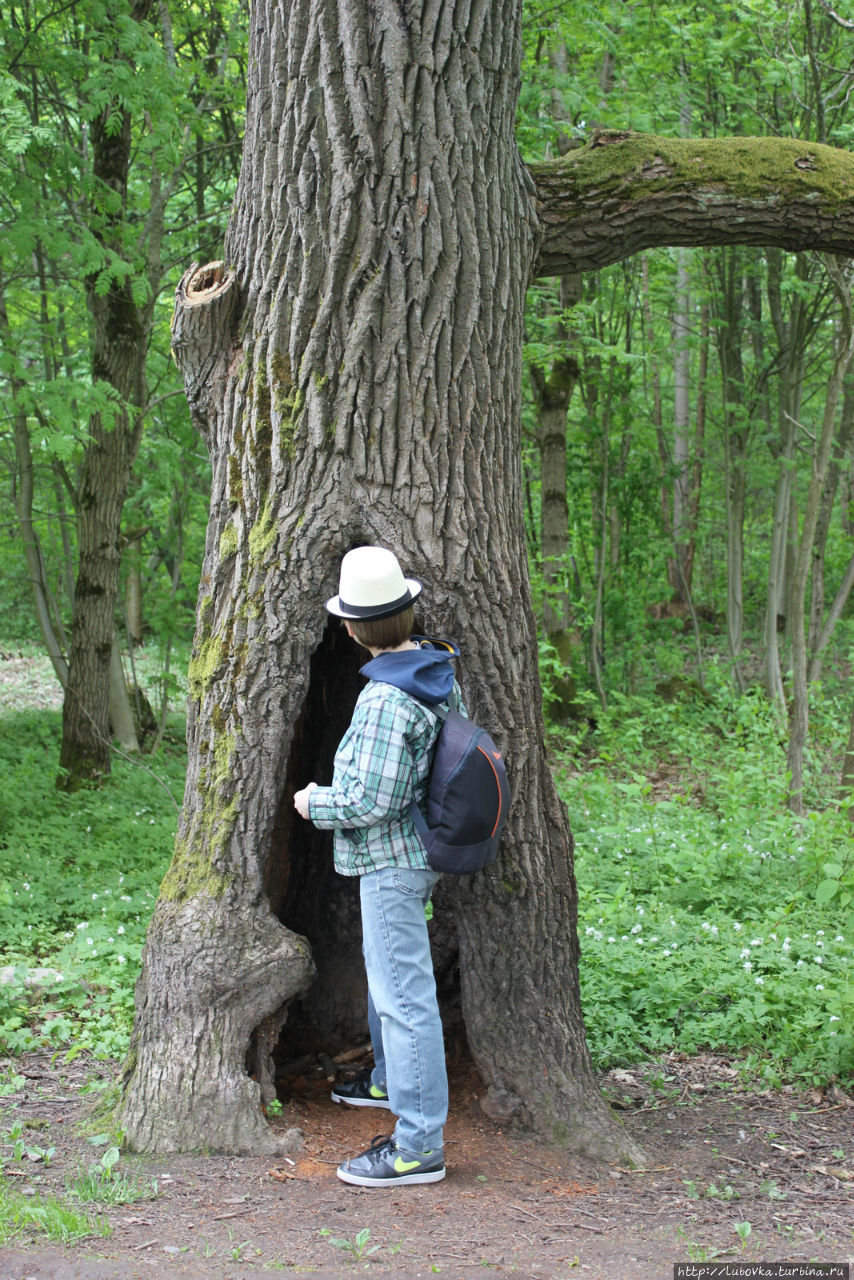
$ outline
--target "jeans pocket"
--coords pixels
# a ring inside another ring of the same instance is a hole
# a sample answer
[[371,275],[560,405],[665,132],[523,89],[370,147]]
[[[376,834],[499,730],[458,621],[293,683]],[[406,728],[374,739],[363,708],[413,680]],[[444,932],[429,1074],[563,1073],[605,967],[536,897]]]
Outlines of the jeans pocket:
[[440,876],[431,870],[413,869],[401,867],[393,867],[392,882],[395,889],[403,893],[424,898],[426,900]]

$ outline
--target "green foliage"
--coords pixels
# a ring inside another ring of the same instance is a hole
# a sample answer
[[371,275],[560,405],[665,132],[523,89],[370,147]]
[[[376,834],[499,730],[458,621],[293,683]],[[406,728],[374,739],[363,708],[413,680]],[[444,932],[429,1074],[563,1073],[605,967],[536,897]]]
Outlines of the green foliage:
[[785,808],[785,753],[774,717],[762,699],[725,697],[721,689],[713,701],[671,704],[650,698],[616,699],[595,730],[578,736],[559,776],[575,836],[582,952],[581,983],[588,1035],[595,1062],[604,1068],[676,1047],[689,1053],[707,1047],[753,1054],[758,1069],[777,1081],[784,1074],[818,1082],[854,1077],[851,965],[854,925],[849,896],[854,887],[854,857],[849,820],[829,800],[798,821]]
[[329,1237],[329,1243],[334,1247],[350,1255],[353,1261],[362,1261],[378,1252],[381,1247],[380,1245],[369,1245],[371,1230],[367,1227],[360,1230],[353,1239],[332,1236],[332,1231],[326,1228],[320,1229],[320,1236]]
[[[135,22],[128,0],[89,0],[43,12],[13,0],[0,16],[0,155],[9,158],[0,209],[3,250],[0,260],[0,402],[3,406],[2,461],[16,487],[32,462],[34,523],[57,624],[68,629],[75,564],[74,510],[91,421],[115,427],[128,392],[110,385],[93,361],[92,319],[86,298],[126,289],[132,326],[147,342],[143,413],[151,444],[143,443],[125,521],[145,530],[146,628],[161,640],[188,639],[203,542],[209,472],[207,459],[192,430],[178,374],[169,352],[169,322],[180,266],[202,252],[212,258],[220,249],[239,159],[247,9],[230,3],[163,10],[156,22]],[[4,596],[4,639],[39,639],[21,547],[0,539],[0,587]],[[108,137],[129,130],[132,157],[126,180],[107,183],[93,170],[93,135],[101,127]],[[0,521],[20,539],[9,484],[0,499]],[[15,447],[8,439],[15,420]]]
[[[161,878],[171,856],[177,820],[177,810],[155,774],[166,780],[173,794],[181,795],[184,764],[183,742],[150,759],[151,772],[119,759],[102,791],[82,791],[70,796],[54,788],[51,767],[59,748],[59,714],[45,711],[4,717],[0,746],[0,774],[4,778],[5,803],[0,815],[0,876],[9,886],[8,902],[0,905],[0,967],[12,967],[11,981],[0,983],[0,1046],[14,1053],[40,1044],[65,1049],[69,1056],[87,1050],[98,1056],[118,1057],[126,1050],[133,1013],[133,988],[146,929]],[[48,969],[42,977],[30,970]]]

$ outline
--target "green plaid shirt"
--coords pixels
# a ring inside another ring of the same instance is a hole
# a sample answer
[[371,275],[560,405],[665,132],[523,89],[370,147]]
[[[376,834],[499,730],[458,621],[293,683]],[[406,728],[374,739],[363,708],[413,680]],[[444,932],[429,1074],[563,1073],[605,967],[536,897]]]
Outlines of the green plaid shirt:
[[413,797],[424,808],[433,753],[442,722],[422,704],[391,684],[371,680],[357,700],[352,721],[336,752],[332,785],[313,789],[308,800],[309,815],[316,828],[334,830],[335,869],[343,875],[360,875],[388,866],[426,869],[428,865],[425,851],[407,811]]

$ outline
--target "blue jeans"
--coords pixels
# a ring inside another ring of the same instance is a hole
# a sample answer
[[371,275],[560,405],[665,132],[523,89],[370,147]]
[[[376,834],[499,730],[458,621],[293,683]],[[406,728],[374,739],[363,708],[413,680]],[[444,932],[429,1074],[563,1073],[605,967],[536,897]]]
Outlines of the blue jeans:
[[396,1144],[408,1152],[420,1154],[443,1149],[443,1128],[449,1104],[443,1037],[424,910],[440,874],[433,871],[388,867],[360,876],[363,947],[369,990],[368,1013],[375,1058],[374,1083],[387,1089],[391,1111],[399,1117],[394,1136]]

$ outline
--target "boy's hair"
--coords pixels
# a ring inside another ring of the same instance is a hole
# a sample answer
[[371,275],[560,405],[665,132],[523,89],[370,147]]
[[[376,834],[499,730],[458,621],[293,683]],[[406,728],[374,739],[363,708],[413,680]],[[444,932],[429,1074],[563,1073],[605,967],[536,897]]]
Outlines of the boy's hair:
[[354,638],[366,648],[388,649],[397,647],[409,639],[414,628],[414,610],[411,605],[400,613],[387,618],[361,619],[348,619]]

